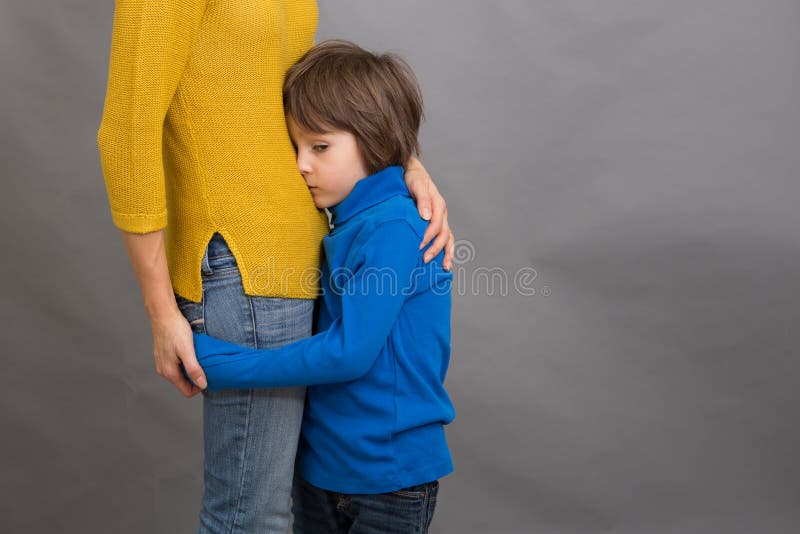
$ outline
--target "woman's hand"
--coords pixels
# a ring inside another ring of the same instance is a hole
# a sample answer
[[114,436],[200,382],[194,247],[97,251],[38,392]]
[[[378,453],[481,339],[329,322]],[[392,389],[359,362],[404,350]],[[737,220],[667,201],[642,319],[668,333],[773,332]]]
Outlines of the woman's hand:
[[187,380],[181,369],[181,364],[195,383],[205,385],[205,375],[196,358],[191,327],[185,318],[177,308],[174,314],[162,319],[155,320],[151,319],[151,327],[153,335],[153,350],[156,368],[156,372],[174,385],[187,399],[201,392],[201,388]]
[[[192,397],[206,387],[205,375],[195,356],[191,327],[178,307],[170,280],[165,251],[163,230],[144,234],[136,234],[122,231],[123,240],[140,287],[153,334],[153,350],[157,373],[173,384],[186,397]],[[181,369],[181,363],[189,376],[194,384],[187,380]]]
[[445,250],[443,268],[449,271],[452,267],[454,252],[454,236],[448,224],[448,213],[446,203],[425,168],[417,158],[412,156],[405,168],[405,181],[411,195],[415,200],[420,214],[423,219],[430,221],[419,248],[423,249],[434,236],[436,238],[424,255],[424,261],[427,263],[443,249]]

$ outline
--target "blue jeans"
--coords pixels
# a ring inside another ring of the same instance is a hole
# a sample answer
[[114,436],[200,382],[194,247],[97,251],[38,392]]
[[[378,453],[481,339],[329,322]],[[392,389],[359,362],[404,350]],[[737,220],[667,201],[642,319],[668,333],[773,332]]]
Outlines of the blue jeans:
[[[295,458],[305,399],[305,387],[203,391],[204,488],[198,533],[253,534],[286,533],[290,518],[290,497]],[[215,233],[208,245],[202,261],[203,302],[195,303],[176,295],[179,308],[195,331],[253,348],[274,348],[311,335],[314,301],[309,299],[294,299],[248,296],[244,294],[239,271],[235,259],[221,235]]]
[[438,480],[382,494],[344,494],[321,489],[309,483],[296,474],[292,495],[294,519],[293,529],[295,534],[422,534],[427,533],[434,513],[438,491]]

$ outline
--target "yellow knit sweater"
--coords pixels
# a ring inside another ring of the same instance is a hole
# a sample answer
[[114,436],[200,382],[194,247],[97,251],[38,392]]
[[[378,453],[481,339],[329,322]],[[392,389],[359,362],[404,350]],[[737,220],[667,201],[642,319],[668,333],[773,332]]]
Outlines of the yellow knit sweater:
[[317,295],[321,242],[330,229],[324,211],[317,209],[295,163],[295,156],[285,125],[282,103],[282,85],[287,69],[313,45],[317,22],[316,0],[116,0],[106,96],[97,140],[114,225],[127,232],[144,233],[165,229],[166,251],[174,291],[195,302],[202,300],[201,261],[206,244],[214,232],[222,233],[237,261],[246,295],[311,299]]

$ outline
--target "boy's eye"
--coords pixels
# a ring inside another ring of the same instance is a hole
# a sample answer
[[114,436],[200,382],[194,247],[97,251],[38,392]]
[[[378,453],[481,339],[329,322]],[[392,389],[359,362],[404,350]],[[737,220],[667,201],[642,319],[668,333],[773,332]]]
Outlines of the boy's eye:
[[324,151],[326,148],[327,150],[328,145],[324,144],[318,144],[313,146],[313,150],[318,151]]

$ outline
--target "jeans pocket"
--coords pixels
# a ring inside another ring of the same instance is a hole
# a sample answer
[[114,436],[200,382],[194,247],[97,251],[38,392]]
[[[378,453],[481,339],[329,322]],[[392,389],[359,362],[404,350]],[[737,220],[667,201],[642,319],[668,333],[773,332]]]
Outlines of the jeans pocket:
[[184,317],[188,322],[193,332],[198,333],[205,333],[204,315],[204,298],[198,303],[185,298],[175,293],[175,298],[179,309]]
[[435,494],[436,489],[438,488],[438,481],[434,481],[427,483],[421,484],[389,492],[389,494],[410,499],[424,499],[428,495]]
[[425,494],[426,493],[418,491],[400,490],[395,490],[397,491],[388,492],[392,495],[406,498],[411,499],[420,499],[424,498]]

